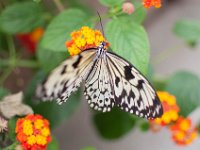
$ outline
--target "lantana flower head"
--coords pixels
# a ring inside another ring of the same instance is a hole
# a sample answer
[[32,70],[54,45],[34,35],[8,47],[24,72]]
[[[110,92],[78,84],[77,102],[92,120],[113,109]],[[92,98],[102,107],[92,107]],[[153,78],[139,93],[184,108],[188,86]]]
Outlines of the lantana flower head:
[[122,11],[125,13],[129,14],[129,15],[133,13],[135,9],[133,4],[130,2],[126,2],[124,3],[123,3],[122,7]]
[[94,30],[86,26],[84,26],[80,28],[81,29],[77,31],[73,31],[71,34],[71,40],[67,41],[66,42],[66,47],[68,48],[68,52],[69,52],[71,56],[79,54],[80,52],[90,48],[94,48],[98,47],[101,42],[106,41],[103,36],[101,32],[98,30]]
[[163,114],[161,118],[157,118],[151,121],[154,123],[159,125],[164,126],[171,123],[172,122],[176,121],[178,119],[179,115],[178,116],[179,108],[177,104],[176,105],[176,100],[175,96],[172,95],[166,92],[162,91],[158,91],[157,93],[160,100],[162,104],[164,113]]
[[20,142],[23,149],[26,150],[37,150],[35,149],[41,150],[45,150],[47,145],[51,140],[50,130],[49,125],[49,121],[45,119],[41,116],[40,115],[36,115],[30,114],[23,118],[21,118],[17,120],[15,132],[16,132],[16,139]]
[[189,118],[179,117],[179,118],[176,122],[176,123],[171,126],[170,129],[172,133],[172,139],[179,145],[187,145],[189,144],[196,139],[198,134],[197,129],[197,128],[193,126],[191,120]]
[[37,45],[42,36],[43,36],[44,30],[42,27],[39,27],[35,29],[29,33],[26,33],[18,34],[17,37],[22,45],[31,53],[34,54],[36,50]]
[[161,6],[161,0],[143,0],[143,5],[145,8],[149,8],[153,6],[156,8],[160,8]]

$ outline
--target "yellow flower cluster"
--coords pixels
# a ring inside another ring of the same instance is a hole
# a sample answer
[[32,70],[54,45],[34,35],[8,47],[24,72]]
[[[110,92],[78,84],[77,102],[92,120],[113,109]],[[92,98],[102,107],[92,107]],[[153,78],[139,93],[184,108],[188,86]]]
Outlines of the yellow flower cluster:
[[23,149],[28,150],[32,150],[37,149],[44,150],[46,149],[46,145],[50,142],[51,138],[48,119],[47,121],[46,119],[43,119],[43,117],[39,115],[35,115],[31,114],[32,115],[29,115],[24,118],[22,118],[17,120],[16,128],[16,132],[17,136],[16,137],[19,142],[20,142]]
[[99,30],[94,30],[86,26],[84,26],[80,28],[81,29],[77,31],[73,31],[71,34],[71,40],[67,41],[66,42],[66,47],[68,48],[68,52],[69,52],[71,56],[79,54],[80,52],[90,48],[95,48],[99,46],[100,42],[106,41],[105,40],[102,34]]
[[172,95],[166,92],[158,91],[157,93],[159,98],[160,98],[163,108],[164,112],[161,118],[158,118],[153,121],[156,123],[162,125],[166,125],[172,122],[177,120],[179,116],[179,114],[178,116],[179,108],[177,104],[176,103],[176,98]]

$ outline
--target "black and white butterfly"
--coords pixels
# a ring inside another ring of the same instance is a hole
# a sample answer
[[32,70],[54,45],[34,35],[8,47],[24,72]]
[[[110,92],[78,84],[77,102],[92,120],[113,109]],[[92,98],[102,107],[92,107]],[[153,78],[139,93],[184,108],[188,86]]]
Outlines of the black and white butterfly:
[[131,64],[127,61],[121,57],[113,53],[107,51],[105,47],[106,43],[102,41],[97,48],[93,48],[85,50],[78,55],[73,56],[68,59],[55,69],[52,72],[47,78],[37,89],[37,95],[44,100],[51,100],[56,99],[59,104],[66,101],[72,92],[76,91],[80,85],[83,80],[85,88],[84,93],[86,99],[91,107],[97,110],[105,112],[111,111],[112,107],[117,106],[123,110],[132,114],[150,119],[160,117],[163,113],[162,106],[156,93],[146,78]]

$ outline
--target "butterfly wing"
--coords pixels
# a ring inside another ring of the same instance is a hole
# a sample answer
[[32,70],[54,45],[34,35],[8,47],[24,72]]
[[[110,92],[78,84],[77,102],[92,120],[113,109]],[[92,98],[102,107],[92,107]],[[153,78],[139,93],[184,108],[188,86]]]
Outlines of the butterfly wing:
[[99,57],[101,58],[97,58],[92,69],[85,82],[85,89],[84,94],[86,99],[91,107],[97,110],[105,112],[110,111],[111,109],[114,105],[114,96],[113,87],[107,67],[105,60],[103,57]]
[[81,81],[85,79],[91,68],[93,64],[93,61],[96,55],[96,49],[92,49],[84,51],[78,55],[73,56],[63,62],[61,65],[54,69],[42,84],[37,87],[36,93],[37,97],[38,97],[44,100],[51,100],[55,99],[57,100],[59,104],[66,101],[72,92],[76,91],[80,85]]
[[116,105],[120,107],[121,109],[141,117],[149,118],[153,118],[160,117],[163,113],[163,111],[162,106],[158,97],[155,91],[152,87],[151,85],[145,77],[132,65],[124,59],[121,57],[113,53],[107,52],[107,58],[108,66],[114,87],[114,96]]

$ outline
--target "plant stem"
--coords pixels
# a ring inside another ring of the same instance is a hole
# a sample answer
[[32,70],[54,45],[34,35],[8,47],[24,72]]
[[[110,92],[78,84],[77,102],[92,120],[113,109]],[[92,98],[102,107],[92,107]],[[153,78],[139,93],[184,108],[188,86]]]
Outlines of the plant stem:
[[13,63],[15,67],[21,67],[34,68],[38,68],[39,67],[39,63],[37,61],[29,60],[15,60],[14,63],[12,59],[12,61],[3,59],[0,59],[0,67],[9,67],[13,66]]
[[16,66],[21,67],[35,68],[38,68],[40,66],[38,62],[37,61],[27,60],[18,60]]
[[59,11],[62,12],[64,9],[64,7],[60,0],[53,0],[54,3]]
[[8,35],[7,38],[8,45],[9,51],[10,59],[12,59],[16,57],[16,52],[13,39],[12,36]]

